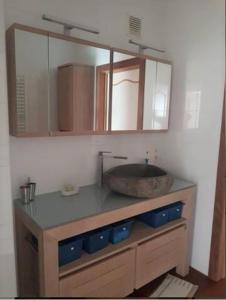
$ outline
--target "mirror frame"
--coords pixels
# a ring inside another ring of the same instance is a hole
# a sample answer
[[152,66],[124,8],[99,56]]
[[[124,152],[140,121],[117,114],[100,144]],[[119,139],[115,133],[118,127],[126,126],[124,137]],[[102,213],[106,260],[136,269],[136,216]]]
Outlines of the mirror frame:
[[[173,72],[173,66],[172,62],[166,59],[161,59],[156,57],[118,48],[108,46],[108,45],[98,43],[62,34],[24,25],[17,23],[15,23],[9,27],[6,32],[7,59],[8,79],[9,119],[10,135],[17,137],[38,137],[61,136],[70,136],[93,135],[112,135],[138,133],[148,133],[167,132],[169,128],[171,104],[169,105],[169,114],[168,129],[150,130],[142,130],[143,122],[143,110],[144,104],[139,101],[138,110],[138,130],[133,130],[111,131],[112,109],[112,93],[113,71],[113,58],[114,52],[130,55],[142,60],[146,59],[171,65],[172,70]],[[59,39],[76,43],[108,50],[110,51],[110,74],[109,95],[108,130],[101,131],[89,130],[91,131],[77,132],[69,131],[65,132],[61,131],[51,131],[50,128],[48,133],[27,132],[21,133],[17,131],[16,116],[16,78],[15,39],[15,30],[20,30]],[[171,86],[170,103],[171,103],[172,93],[172,81],[173,76],[171,76]]]

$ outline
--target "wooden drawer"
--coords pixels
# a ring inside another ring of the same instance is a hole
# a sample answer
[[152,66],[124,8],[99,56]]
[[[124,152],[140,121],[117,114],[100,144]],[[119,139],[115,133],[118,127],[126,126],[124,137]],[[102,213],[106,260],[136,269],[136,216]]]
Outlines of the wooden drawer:
[[135,250],[132,249],[104,260],[63,278],[60,281],[60,297],[95,297],[99,298],[104,297],[113,297],[118,298],[124,297],[128,295],[132,292],[134,288],[135,272]]
[[136,280],[135,287],[136,289],[141,287],[163,274],[179,264],[181,260],[183,253],[184,247],[185,225],[160,236],[148,241],[141,244],[137,247],[136,262]]

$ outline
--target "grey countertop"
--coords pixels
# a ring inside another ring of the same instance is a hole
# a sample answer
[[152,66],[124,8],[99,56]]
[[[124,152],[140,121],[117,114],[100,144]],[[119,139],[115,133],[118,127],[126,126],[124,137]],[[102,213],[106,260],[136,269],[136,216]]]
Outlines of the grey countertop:
[[[117,194],[108,190],[107,188],[101,188],[96,185],[90,185],[80,188],[80,193],[77,195],[66,197],[62,196],[60,192],[49,193],[36,196],[36,200],[27,205],[23,204],[20,198],[14,201],[15,206],[25,212],[40,228],[45,230],[51,228],[78,220],[86,217],[93,216],[135,204],[142,201],[146,201],[151,199],[140,199]],[[172,186],[170,190],[167,194],[190,188],[194,186],[194,184],[190,182],[175,178]]]

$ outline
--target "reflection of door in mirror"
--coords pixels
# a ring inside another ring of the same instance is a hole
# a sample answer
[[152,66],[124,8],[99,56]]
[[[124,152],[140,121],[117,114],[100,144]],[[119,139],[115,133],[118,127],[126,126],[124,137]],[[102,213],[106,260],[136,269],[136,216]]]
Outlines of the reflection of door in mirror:
[[[99,85],[100,81],[98,76],[101,74],[99,70],[106,65],[104,74],[109,74],[110,68],[110,50],[99,48],[74,41],[63,40],[51,37],[49,42],[50,46],[50,91],[51,113],[51,131],[69,131],[77,133],[81,133],[90,132],[98,130],[106,130],[105,125],[100,128],[97,125],[97,120],[100,118],[98,109],[99,105],[99,97],[103,98],[105,102],[108,97],[108,89],[104,89],[104,94],[101,93]],[[106,114],[102,117],[106,119]],[[108,112],[104,111],[105,114]]]
[[110,71],[110,64],[104,64],[106,65],[101,65],[96,67],[96,131],[107,131],[108,129],[109,115],[109,91]]
[[15,45],[16,79],[16,129],[18,134],[37,134],[44,135],[48,134],[48,55],[48,36],[43,35],[31,32],[28,32],[16,29],[15,32]]
[[149,60],[146,60],[145,75],[145,85],[144,102],[143,125],[143,130],[164,130],[168,129],[169,113],[170,100],[171,88],[171,79],[172,65]]
[[112,104],[111,127],[111,131],[125,131],[141,129],[141,122],[143,102],[143,98],[144,80],[143,81],[145,63],[144,59],[139,58],[135,58],[131,56],[125,54],[119,53],[115,53],[114,56],[113,72],[112,95]]

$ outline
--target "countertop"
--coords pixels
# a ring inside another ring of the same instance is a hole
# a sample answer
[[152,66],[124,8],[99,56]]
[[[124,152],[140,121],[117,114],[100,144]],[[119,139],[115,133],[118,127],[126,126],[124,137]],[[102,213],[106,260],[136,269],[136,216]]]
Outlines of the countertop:
[[[14,201],[15,206],[20,209],[34,221],[40,228],[44,230],[48,229],[92,216],[122,208],[144,201],[150,201],[150,199],[142,199],[126,196],[109,191],[107,188],[101,188],[96,185],[88,185],[80,188],[80,193],[77,195],[66,197],[62,196],[60,191],[36,196],[35,200],[29,204],[25,205],[19,198]],[[195,186],[195,184],[187,181],[176,178],[174,178],[174,182],[168,194],[190,188]]]

